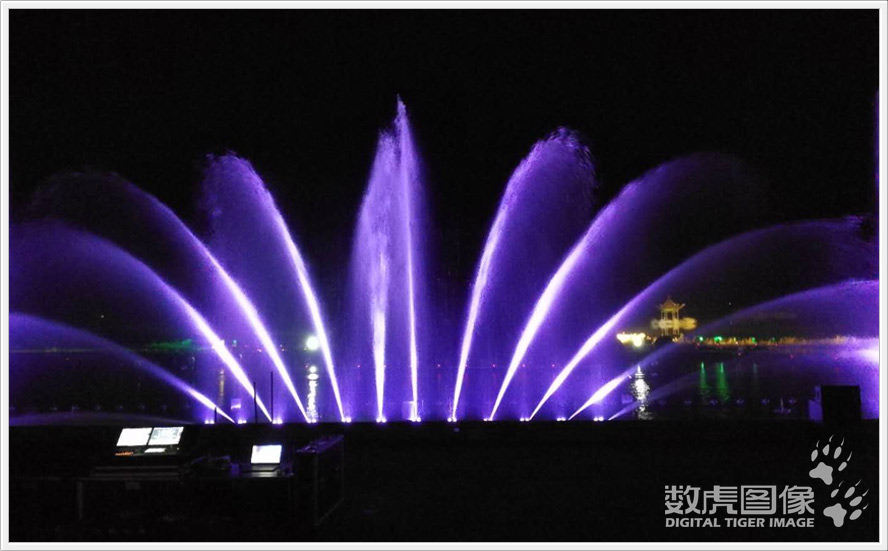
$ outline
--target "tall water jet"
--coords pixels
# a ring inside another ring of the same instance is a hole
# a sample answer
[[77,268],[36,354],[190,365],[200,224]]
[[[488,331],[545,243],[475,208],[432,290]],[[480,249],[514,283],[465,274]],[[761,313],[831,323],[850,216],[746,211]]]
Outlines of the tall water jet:
[[[204,179],[204,206],[209,214],[212,230],[211,245],[233,270],[254,276],[241,278],[251,282],[257,275],[251,271],[246,259],[236,253],[237,249],[251,248],[268,254],[260,269],[266,272],[282,258],[287,259],[286,270],[295,282],[309,315],[332,389],[339,418],[344,421],[345,416],[329,338],[324,322],[319,300],[312,284],[307,266],[272,196],[250,163],[234,155],[208,156]],[[274,287],[278,303],[282,290]]]
[[418,368],[418,354],[417,347],[415,269],[413,223],[415,216],[413,211],[415,202],[414,197],[418,183],[416,179],[418,172],[417,166],[418,160],[414,148],[405,106],[399,97],[398,102],[398,114],[396,120],[396,130],[399,140],[401,192],[403,196],[402,203],[403,207],[404,245],[406,261],[407,293],[407,310],[409,329],[409,347],[412,399],[410,421],[419,421]]
[[[392,191],[389,184],[394,178],[397,163],[396,144],[390,135],[383,132],[380,136],[368,186],[359,215],[354,252],[352,276],[356,280],[353,284],[357,289],[353,298],[357,301],[356,310],[364,312],[355,321],[359,328],[365,323],[369,326],[370,346],[374,370],[376,420],[384,420],[385,371],[391,258],[393,253],[391,243],[391,220],[395,214],[393,203],[397,197]],[[360,329],[356,329],[358,351],[362,341]]]
[[[461,343],[450,420],[456,420],[465,376],[483,307],[490,307],[492,289],[506,286],[512,299],[524,292],[533,293],[538,281],[527,263],[527,258],[534,258],[534,268],[544,273],[553,259],[559,257],[582,230],[592,213],[591,198],[595,181],[595,174],[589,151],[571,131],[561,129],[547,139],[537,143],[511,176],[484,245],[473,284]],[[514,272],[523,271],[524,278],[515,278]],[[525,243],[531,244],[525,249],[519,248]],[[509,281],[508,272],[514,275]]]
[[[126,301],[140,302],[139,307],[157,309],[165,307],[173,309],[167,315],[182,318],[206,340],[213,351],[269,420],[271,416],[243,369],[208,322],[182,295],[142,262],[105,240],[87,233],[69,229],[57,224],[37,224],[16,228],[11,249],[16,259],[15,270],[10,273],[10,289],[13,308],[24,313],[49,314],[65,305],[75,309],[66,315],[82,315],[82,305],[64,298],[66,293],[81,299],[92,298],[91,305],[99,303],[98,297],[103,297],[110,312],[128,305]],[[53,296],[62,300],[53,301],[46,299]]]
[[87,346],[107,351],[125,360],[127,364],[144,371],[190,397],[208,409],[209,413],[221,416],[231,422],[235,422],[224,410],[207,397],[179,378],[156,364],[120,345],[85,331],[37,317],[13,312],[9,317],[11,350],[26,348],[44,348],[51,344],[52,348],[58,348],[60,343],[64,346]]
[[[373,359],[377,422],[387,420],[387,392],[409,407],[400,414],[408,420],[417,421],[421,418],[419,380],[420,352],[420,313],[423,303],[423,260],[418,244],[424,218],[419,157],[413,139],[405,105],[399,99],[394,124],[380,133],[366,193],[361,206],[355,235],[352,270],[352,293],[357,317],[354,321],[352,352],[357,362],[370,355]],[[403,366],[409,368],[409,381],[405,390],[400,379],[393,379],[386,373]]]

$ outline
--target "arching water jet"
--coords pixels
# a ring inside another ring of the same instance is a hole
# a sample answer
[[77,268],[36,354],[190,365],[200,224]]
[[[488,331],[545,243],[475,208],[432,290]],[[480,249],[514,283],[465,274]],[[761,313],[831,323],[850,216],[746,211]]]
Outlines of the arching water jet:
[[[100,221],[97,211],[109,216],[118,215],[118,223],[112,228],[100,229],[98,235],[105,237],[105,233],[114,234],[107,237],[123,248],[142,244],[131,242],[132,229],[151,231],[157,242],[163,243],[168,241],[184,254],[190,253],[195,258],[208,265],[210,269],[222,282],[225,290],[247,322],[268,356],[304,419],[308,418],[288,370],[255,306],[240,286],[207,247],[169,207],[156,198],[129,182],[111,175],[75,175],[68,181],[62,181],[42,192],[35,207],[39,211],[44,211],[66,220],[72,220],[88,231]],[[88,199],[92,208],[90,213],[79,212],[76,207],[78,200]],[[100,196],[104,201],[95,201],[95,196]]]
[[[839,283],[801,291],[751,306],[714,321],[695,331],[694,334],[718,333],[729,326],[735,326],[743,322],[760,322],[763,314],[770,311],[785,316],[787,311],[794,312],[797,317],[807,320],[812,318],[809,314],[825,310],[836,310],[826,305],[834,306],[841,302],[846,309],[845,314],[826,319],[826,329],[821,322],[820,335],[851,334],[858,338],[871,339],[878,334],[878,314],[877,309],[878,281],[847,281]],[[596,390],[590,398],[569,417],[572,419],[593,405],[599,403],[619,386],[632,371],[663,359],[678,350],[678,344],[670,344],[647,357],[636,366],[628,367],[617,376]],[[848,346],[863,360],[878,367],[878,356],[873,363],[870,341],[865,341],[862,346],[852,343]],[[663,392],[675,390],[675,386],[668,385],[654,394],[659,397]],[[615,416],[621,415],[632,408],[625,408]]]
[[177,390],[189,396],[205,407],[211,412],[219,415],[233,423],[234,421],[224,410],[207,397],[179,378],[145,358],[113,342],[79,329],[34,316],[14,312],[9,315],[10,340],[13,347],[28,346],[40,346],[39,342],[50,341],[56,346],[59,338],[88,344],[92,347],[106,350],[124,359],[131,365],[170,385]]
[[[571,373],[594,351],[604,338],[614,332],[617,325],[632,315],[637,315],[643,305],[651,305],[656,299],[681,286],[697,289],[699,294],[704,286],[714,286],[720,279],[744,273],[746,282],[756,278],[768,280],[770,272],[758,270],[756,263],[751,263],[739,250],[756,250],[759,262],[771,261],[770,270],[779,265],[793,265],[797,270],[801,261],[810,264],[810,269],[805,271],[805,276],[792,281],[775,281],[760,287],[764,289],[777,289],[803,285],[806,278],[814,285],[855,277],[870,277],[872,246],[855,238],[857,230],[855,220],[808,222],[787,224],[745,233],[704,249],[663,275],[638,294],[596,330],[573,355],[551,384],[531,414],[532,419],[563,384]],[[747,294],[754,296],[759,293],[751,291]]]
[[[526,258],[510,258],[504,248],[507,237],[520,238],[521,234],[546,222],[552,229],[542,242],[559,256],[569,243],[574,241],[591,214],[591,199],[595,178],[595,174],[589,151],[568,129],[561,129],[547,139],[537,143],[511,176],[484,245],[471,291],[461,344],[450,420],[456,420],[465,376],[482,309],[500,272],[517,268],[509,262],[518,260],[526,264]],[[559,212],[559,223],[551,225],[551,212]],[[544,267],[547,263],[540,257],[537,261]]]
[[[17,229],[13,248],[17,255],[16,274],[11,274],[10,287],[12,296],[20,295],[28,289],[22,287],[31,284],[34,278],[45,270],[51,275],[55,266],[64,265],[70,276],[73,267],[80,265],[86,267],[84,273],[97,276],[100,270],[102,277],[129,281],[144,285],[150,290],[150,295],[162,298],[190,323],[208,343],[217,356],[249,395],[255,399],[258,408],[267,419],[272,420],[269,412],[241,366],[206,320],[180,293],[142,262],[108,241],[85,232],[70,229],[58,224],[41,224]],[[40,262],[47,258],[51,258],[51,262]],[[23,295],[20,300],[29,301]],[[34,255],[26,256],[26,251]]]
[[[230,206],[229,201],[237,205],[237,209],[253,208],[262,222],[271,226],[272,235],[283,248],[289,261],[289,267],[302,296],[318,341],[327,374],[331,384],[340,420],[345,418],[330,342],[317,296],[311,281],[307,266],[273,198],[260,177],[249,162],[234,155],[227,155],[219,157],[210,157],[205,174],[204,185],[207,202],[211,204],[213,222],[217,223],[220,216],[233,216],[233,209],[229,210],[219,205]],[[293,396],[298,399],[290,381],[288,388]],[[273,344],[268,336],[266,347]],[[300,411],[307,417],[300,401]]]

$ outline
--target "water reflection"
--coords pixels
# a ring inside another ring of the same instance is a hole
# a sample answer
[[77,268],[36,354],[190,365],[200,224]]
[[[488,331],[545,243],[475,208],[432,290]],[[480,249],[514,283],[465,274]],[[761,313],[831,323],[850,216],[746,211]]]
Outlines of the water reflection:
[[638,366],[623,384],[624,400],[611,416],[631,415],[638,419],[658,419],[696,417],[719,418],[767,418],[784,417],[805,418],[808,414],[807,401],[813,397],[814,388],[819,385],[855,385],[861,388],[862,415],[866,418],[878,418],[878,367],[865,360],[865,354],[858,351],[861,346],[854,343],[856,347],[846,346],[837,353],[833,346],[811,346],[756,350],[739,354],[735,352],[708,351],[704,362],[699,356],[702,352],[688,349],[688,356],[671,358],[669,362],[660,361],[655,364]]
[[652,418],[651,413],[649,410],[648,396],[650,393],[650,387],[645,378],[645,374],[639,365],[632,377],[630,391],[633,397],[639,404],[635,412],[638,419],[646,420]]
[[218,373],[217,382],[217,391],[216,404],[225,404],[225,369],[219,369]]
[[306,412],[309,423],[316,423],[319,417],[317,406],[318,401],[317,396],[318,381],[319,377],[318,372],[318,368],[314,365],[309,366],[308,385],[309,390],[307,395]]
[[699,394],[701,403],[708,403],[710,396],[710,388],[707,379],[706,367],[704,362],[700,362],[699,369],[699,383],[698,381]]
[[723,403],[727,402],[730,397],[730,390],[725,372],[725,367],[724,362],[718,362],[715,377],[715,392],[718,402]]

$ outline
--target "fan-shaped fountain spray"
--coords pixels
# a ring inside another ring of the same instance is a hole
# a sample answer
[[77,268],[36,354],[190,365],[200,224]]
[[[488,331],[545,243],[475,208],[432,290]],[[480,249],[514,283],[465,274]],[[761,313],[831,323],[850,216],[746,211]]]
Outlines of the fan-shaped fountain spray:
[[[323,358],[339,419],[401,419],[515,416],[527,421],[552,412],[558,420],[579,403],[599,404],[626,379],[609,367],[625,360],[626,351],[612,337],[627,326],[644,322],[651,309],[667,294],[691,296],[710,319],[791,293],[854,278],[873,278],[876,254],[858,220],[804,222],[757,230],[764,202],[754,178],[736,158],[714,154],[698,154],[662,165],[626,186],[591,222],[596,175],[589,152],[575,134],[563,129],[536,144],[510,177],[480,255],[459,335],[455,380],[439,365],[431,370],[429,279],[424,260],[430,234],[426,231],[421,164],[406,108],[399,98],[393,124],[381,132],[354,236],[351,276],[353,301],[336,327],[354,326],[343,335],[329,332],[306,262],[272,195],[249,162],[232,154],[209,157],[204,175],[204,196],[210,223],[205,245],[178,216],[156,199],[127,183],[124,195],[70,202],[91,212],[68,216],[67,205],[46,213],[77,224],[97,235],[52,227],[34,241],[21,241],[14,249],[14,295],[25,313],[92,324],[85,306],[118,310],[117,315],[138,319],[141,313],[173,315],[159,323],[149,315],[140,329],[150,334],[187,326],[195,330],[267,417],[271,418],[242,364],[254,375],[269,359],[305,419],[318,420],[317,368],[308,359],[317,349]],[[304,351],[312,385],[310,409],[303,406],[285,350],[302,322],[314,331]],[[229,350],[219,335],[254,335],[257,341]],[[689,214],[680,232],[670,231],[676,209]],[[331,335],[336,335],[338,357],[348,371],[336,372]],[[196,390],[182,390],[207,407],[214,403]],[[361,364],[372,358],[372,378],[362,378]],[[736,280],[727,299],[719,294],[727,279]],[[84,289],[82,306],[64,298]],[[640,362],[654,361],[672,348],[668,345]],[[109,229],[99,221],[117,219],[124,219]],[[495,368],[501,359],[509,359],[504,373]],[[350,376],[340,396],[339,376]],[[825,288],[826,295],[841,296],[839,288]],[[156,233],[156,239],[144,240],[140,231]],[[75,198],[82,188],[70,185]]]

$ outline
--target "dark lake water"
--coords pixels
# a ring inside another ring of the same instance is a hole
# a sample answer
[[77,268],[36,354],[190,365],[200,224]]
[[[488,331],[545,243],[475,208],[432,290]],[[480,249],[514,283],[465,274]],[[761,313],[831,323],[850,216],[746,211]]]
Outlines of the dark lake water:
[[[568,417],[600,386],[627,369],[625,377],[604,400],[579,414],[577,420],[632,420],[691,418],[808,418],[808,405],[817,385],[859,385],[864,418],[878,418],[878,373],[877,340],[853,345],[784,346],[747,349],[706,349],[683,345],[656,361],[643,354],[630,354],[609,364],[581,366],[536,418],[542,420]],[[23,419],[52,413],[47,419],[90,413],[90,420],[101,414],[153,415],[204,422],[212,417],[212,412],[156,380],[98,350],[11,353],[11,417]],[[158,354],[151,359],[195,386],[240,420],[253,421],[252,398],[238,393],[238,388],[221,369],[206,367],[209,355]],[[529,414],[559,371],[555,365],[527,366],[519,371],[503,403],[498,419],[517,419]],[[462,419],[480,419],[490,411],[503,375],[502,366],[468,370],[464,392],[466,407]],[[321,421],[339,421],[323,371],[306,364],[293,377],[307,410]],[[420,383],[423,419],[444,421],[449,413],[454,372],[446,367],[431,366]],[[374,419],[374,372],[369,364],[340,379],[347,412],[357,421]],[[280,384],[275,387],[276,416],[288,421],[300,420]],[[389,419],[395,421],[406,417],[409,407],[392,404]],[[256,385],[262,393],[270,387],[269,374],[263,371]]]

